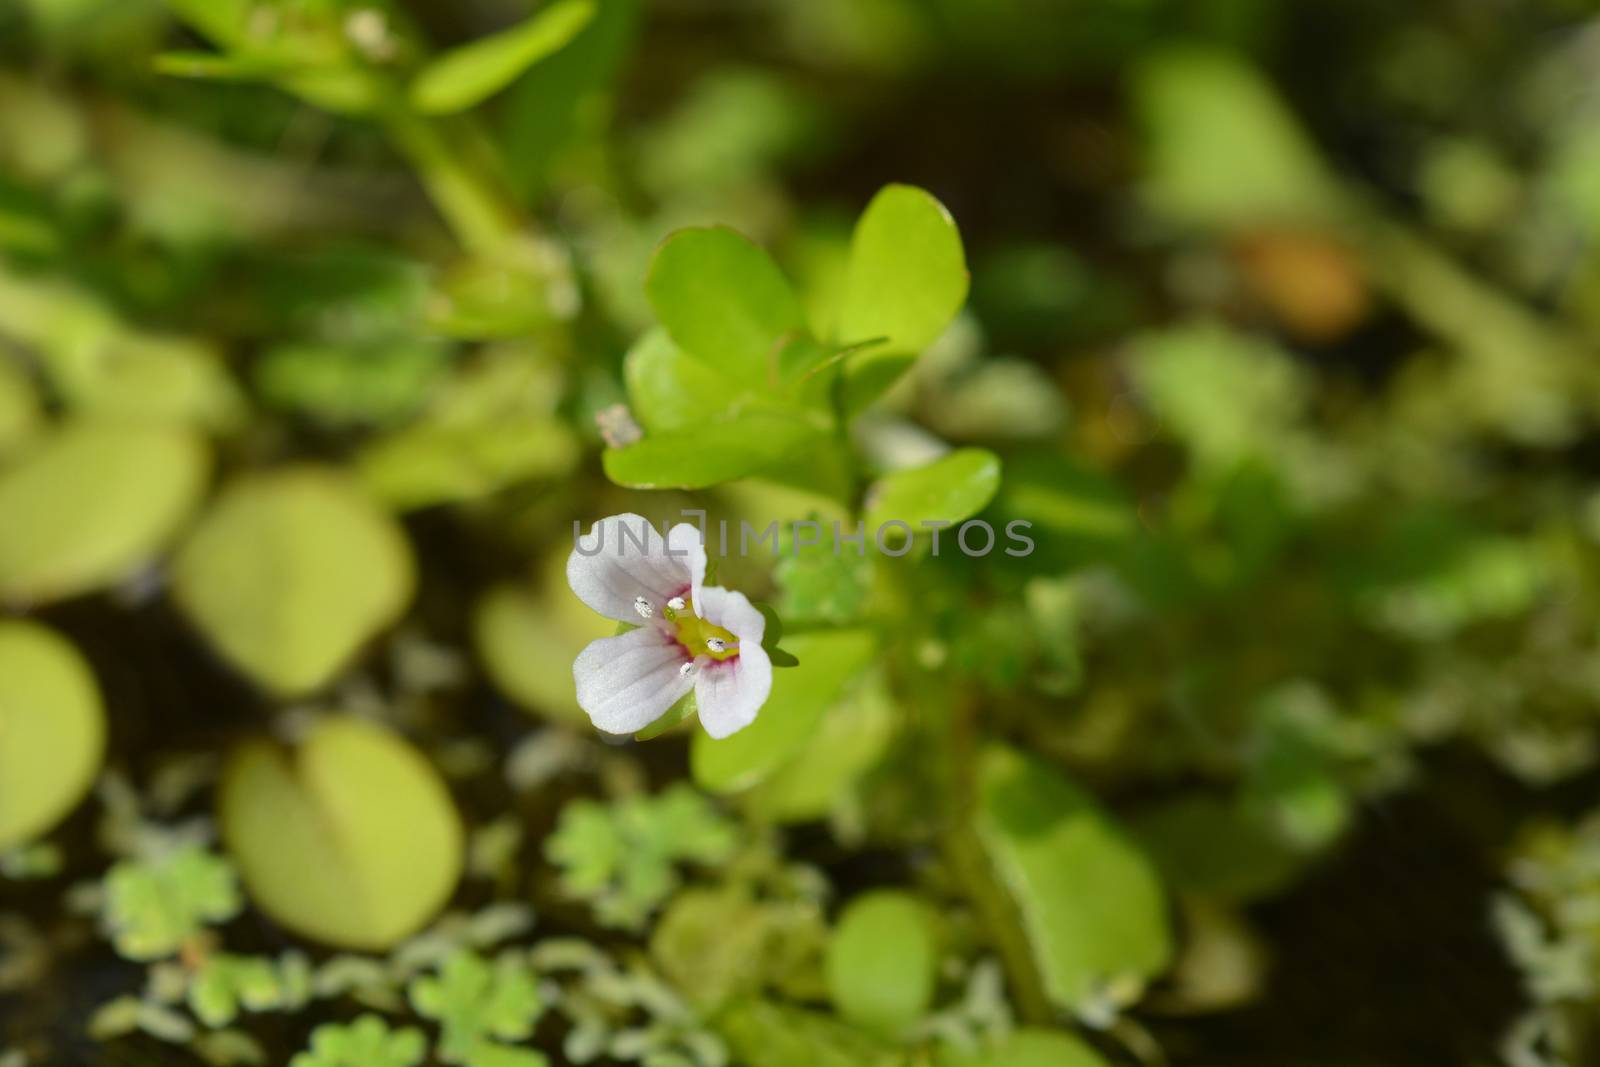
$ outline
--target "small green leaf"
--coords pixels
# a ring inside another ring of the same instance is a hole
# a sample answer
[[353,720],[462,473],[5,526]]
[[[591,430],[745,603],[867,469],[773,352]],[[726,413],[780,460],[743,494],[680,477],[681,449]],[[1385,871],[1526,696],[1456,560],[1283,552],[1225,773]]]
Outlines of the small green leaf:
[[150,561],[186,518],[202,494],[210,468],[205,441],[185,429],[85,419],[71,423],[36,441],[0,476],[0,601],[40,602],[73,596],[123,580]]
[[578,653],[591,641],[615,634],[615,624],[587,608],[565,588],[563,568],[554,595],[539,597],[517,586],[503,585],[492,588],[479,600],[472,620],[477,651],[496,687],[523,708],[554,719],[587,726],[589,719],[576,703],[571,667]]
[[474,106],[510,85],[527,69],[567,45],[595,16],[596,0],[559,0],[519,25],[448,51],[433,60],[417,75],[409,91],[414,106],[425,114],[446,114],[462,111]]
[[[896,472],[881,479],[869,490],[866,500],[865,521],[869,536],[875,536],[884,524],[896,520],[908,524],[913,535],[926,535],[922,522],[959,523],[983,510],[1000,488],[1000,462],[993,453],[983,449],[969,448],[955,451],[922,467]],[[941,553],[955,537],[952,530],[941,538]]]
[[277,921],[308,938],[343,947],[380,950],[393,946],[432,918],[454,890],[463,862],[463,832],[444,782],[423,756],[398,736],[356,718],[322,719],[293,753],[265,741],[243,745],[229,762],[219,791],[219,818],[226,842],[254,902]]
[[414,581],[411,550],[400,528],[339,473],[308,467],[248,476],[226,490],[185,543],[174,566],[174,592],[179,606],[225,657],[267,688],[286,696],[304,695],[324,686],[370,637],[397,619],[410,600]]
[[782,344],[805,331],[803,309],[784,275],[764,250],[730,228],[714,227],[681,230],[668,237],[656,252],[646,284],[648,298],[663,326],[682,350],[706,363],[715,371],[743,385],[766,387],[776,385],[776,361]]
[[977,830],[996,871],[1017,906],[1049,998],[1062,1009],[1075,1010],[1116,989],[1136,993],[1144,981],[1163,970],[1171,957],[1171,942],[1161,886],[1149,861],[1087,796],[1044,762],[1000,745],[992,745],[979,756]]
[[626,355],[623,369],[632,413],[646,432],[657,433],[691,427],[728,414],[746,391],[727,376],[720,374],[706,363],[684,352],[663,329],[653,329],[644,334]]
[[119,862],[105,877],[105,920],[120,956],[141,962],[171,956],[209,923],[225,922],[238,913],[243,903],[229,862],[197,845],[185,845],[154,859]]
[[798,416],[773,412],[750,412],[718,421],[703,422],[667,432],[650,434],[635,444],[605,452],[603,459],[606,474],[617,484],[633,488],[702,488],[760,473],[818,443],[824,435],[812,422]]
[[573,800],[562,811],[557,828],[546,840],[546,856],[563,870],[562,887],[568,895],[592,902],[601,924],[624,929],[642,930],[652,912],[677,890],[682,882],[676,864],[716,865],[727,861],[737,843],[735,828],[707,799],[685,783],[677,783],[657,796],[635,795],[607,805],[586,799]]
[[933,913],[923,901],[905,892],[886,890],[866,894],[853,900],[842,915],[830,941],[826,957],[827,982],[834,1005],[846,1020],[885,1037],[894,1038],[920,1019],[931,1006],[937,973],[938,950]]
[[534,975],[522,960],[508,956],[492,964],[470,951],[461,949],[448,956],[435,975],[426,975],[413,980],[408,988],[408,996],[417,1013],[440,1023],[443,1032],[439,1046],[440,1058],[453,1063],[473,1062],[473,1051],[492,1039],[514,1042],[528,1039],[545,1007]]
[[787,642],[789,650],[801,661],[798,667],[775,674],[770,697],[751,726],[719,741],[698,732],[691,743],[691,771],[696,784],[714,793],[730,793],[745,790],[768,778],[802,751],[828,710],[840,697],[846,686],[863,672],[876,653],[876,643],[869,631],[841,630],[791,636]]
[[1035,1028],[1024,1028],[1014,1032],[993,1048],[979,1053],[962,1053],[946,1049],[937,1059],[938,1067],[1107,1067],[1107,1062],[1085,1042],[1065,1032]]
[[954,221],[941,203],[924,190],[904,185],[891,185],[878,192],[858,222],[853,239],[834,339],[848,345],[879,337],[887,338],[887,351],[902,354],[918,354],[944,331],[966,300],[969,278],[962,242]]
[[743,1067],[902,1067],[905,1055],[864,1033],[822,1013],[766,1001],[748,1001],[732,1005],[717,1016],[717,1026],[733,1052],[733,1061]]
[[851,799],[858,781],[880,762],[895,736],[900,720],[897,706],[880,677],[869,675],[868,680],[827,711],[796,756],[759,784],[745,797],[745,806],[756,818],[790,824],[824,818]]
[[319,1026],[312,1032],[310,1049],[295,1055],[288,1067],[414,1067],[422,1061],[427,1051],[426,1039],[420,1030],[410,1026],[392,1032],[387,1022],[377,1015],[367,1013],[349,1024],[328,1023]]
[[0,851],[21,844],[47,832],[83,799],[99,769],[105,745],[105,716],[100,693],[90,666],[70,643],[45,627],[26,621],[0,621]]
[[1163,213],[1185,223],[1223,227],[1290,222],[1326,217],[1338,208],[1338,192],[1313,144],[1266,78],[1243,59],[1221,51],[1178,46],[1152,54],[1135,68],[1131,95],[1145,135],[1148,179],[1145,191],[1153,205]]

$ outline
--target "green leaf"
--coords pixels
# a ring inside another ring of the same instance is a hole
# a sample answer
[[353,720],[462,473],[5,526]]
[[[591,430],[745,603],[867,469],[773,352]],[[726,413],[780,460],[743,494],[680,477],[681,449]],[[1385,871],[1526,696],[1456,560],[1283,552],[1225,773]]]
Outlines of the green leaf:
[[969,281],[963,246],[954,221],[941,203],[924,190],[904,185],[888,185],[876,195],[859,220],[854,235],[834,335],[839,343],[854,344],[874,338],[887,338],[887,352],[913,355],[922,351],[946,329],[966,299]]
[[203,493],[210,463],[204,440],[182,428],[85,420],[73,422],[38,440],[0,475],[0,601],[39,602],[69,597],[118,582],[151,561],[181,524]]
[[288,1067],[414,1067],[423,1061],[427,1051],[426,1039],[420,1030],[410,1026],[392,1032],[387,1022],[377,1015],[365,1014],[348,1024],[327,1023],[319,1026],[312,1032],[310,1049],[295,1055]]
[[426,65],[410,86],[411,103],[424,114],[446,114],[467,110],[510,85],[527,69],[567,45],[595,16],[596,0],[559,0],[519,25],[446,52]]
[[1308,404],[1311,384],[1305,372],[1288,353],[1266,340],[1215,323],[1199,322],[1143,334],[1131,343],[1131,371],[1144,403],[1170,432],[1187,446],[1197,464],[1207,467],[1226,467],[1247,459],[1263,460],[1274,468]]
[[7,359],[0,358],[0,458],[32,437],[43,425],[42,411],[33,387],[24,371]]
[[1134,990],[1166,967],[1172,951],[1162,889],[1150,863],[1088,796],[1044,762],[997,744],[981,753],[978,768],[979,795],[976,822],[978,833],[999,877],[1017,907],[1048,997],[1061,1008],[1074,1011],[1119,988]]
[[880,762],[895,736],[900,723],[898,710],[881,677],[869,676],[869,680],[827,711],[797,754],[747,794],[746,807],[755,817],[775,822],[801,822],[824,818],[850,797],[859,780]]
[[822,440],[824,435],[813,423],[795,415],[755,411],[716,421],[705,421],[676,430],[650,434],[635,444],[607,451],[603,457],[604,470],[613,482],[632,488],[703,488],[762,472]]
[[591,902],[602,925],[634,930],[642,929],[653,911],[667,900],[682,884],[676,864],[718,865],[729,859],[737,843],[736,828],[703,796],[685,783],[677,783],[657,796],[634,795],[607,805],[586,799],[573,800],[563,808],[556,831],[546,839],[545,852],[550,861],[563,869],[562,888],[571,896]]
[[962,1053],[947,1049],[942,1051],[937,1062],[940,1067],[1107,1067],[1107,1061],[1083,1041],[1065,1032],[1035,1028],[1024,1028],[1014,1032],[992,1049],[973,1054]]
[[453,892],[463,864],[462,826],[442,779],[427,760],[399,736],[355,718],[328,718],[318,722],[293,752],[264,741],[246,743],[231,758],[219,787],[219,817],[225,840],[254,902],[277,921],[301,935],[333,945],[368,950],[387,950],[430,920]]
[[1189,224],[1226,227],[1289,222],[1326,217],[1338,208],[1338,194],[1317,150],[1266,78],[1242,59],[1220,51],[1181,47],[1155,53],[1134,69],[1132,97],[1145,137],[1148,179],[1145,192],[1155,208],[1170,217]]
[[716,1024],[733,1052],[733,1061],[745,1067],[901,1067],[905,1059],[899,1051],[889,1049],[874,1038],[820,1013],[765,1001],[749,1001],[733,1005],[718,1015]]
[[[869,537],[874,537],[885,523],[897,520],[910,525],[912,535],[927,535],[922,522],[959,523],[982,511],[994,497],[1000,486],[1000,462],[994,454],[984,449],[967,448],[954,451],[922,467],[895,472],[879,480],[867,493],[864,519]],[[951,531],[941,537],[941,553],[954,541],[955,532]]]
[[1304,865],[1305,860],[1264,821],[1233,803],[1204,795],[1185,796],[1142,813],[1132,821],[1131,828],[1160,870],[1163,878],[1175,892],[1230,901],[1258,899],[1282,889]]
[[730,793],[745,790],[769,777],[800,753],[817,729],[825,713],[839,699],[848,683],[860,676],[876,654],[876,643],[869,631],[841,630],[790,636],[787,649],[801,661],[799,667],[775,673],[771,694],[754,723],[728,738],[717,740],[698,732],[691,743],[691,771],[696,784],[714,793]]
[[939,962],[934,916],[924,901],[902,891],[883,890],[856,897],[844,911],[829,943],[826,958],[827,982],[833,1002],[844,1019],[882,1036],[894,1038],[922,1018],[931,1006]]
[[439,1047],[440,1057],[448,1062],[469,1062],[474,1050],[491,1038],[514,1042],[528,1039],[545,1006],[535,977],[523,961],[510,955],[492,964],[469,950],[461,949],[448,956],[435,975],[426,975],[413,980],[408,988],[408,996],[417,1013],[440,1023],[443,1031]]
[[724,227],[684,229],[669,236],[656,251],[646,283],[646,292],[655,313],[674,341],[685,351],[728,378],[747,386],[766,387],[776,385],[776,359],[783,342],[804,332],[803,309],[785,277],[765,251],[734,230]]
[[652,329],[642,336],[625,357],[623,371],[632,413],[642,427],[652,433],[683,429],[729,413],[746,390],[702,361],[684,352],[663,329]]
[[480,600],[474,612],[473,627],[476,649],[496,687],[520,706],[550,718],[585,726],[590,722],[576,702],[571,667],[574,659],[590,641],[615,634],[615,624],[589,609],[565,588],[564,563],[559,576],[560,586],[546,585],[554,594],[540,597],[514,585],[493,586]]
[[104,755],[106,725],[101,696],[90,666],[70,643],[47,628],[27,621],[0,621],[0,851],[43,835],[78,804],[94,780]]
[[309,693],[327,683],[364,643],[399,617],[411,598],[414,580],[411,550],[400,528],[341,475],[318,468],[306,467],[248,476],[225,491],[183,546],[174,567],[174,593],[180,607],[223,656],[270,690],[289,697]]
[[758,897],[749,885],[734,884],[708,888],[690,888],[678,893],[653,927],[650,938],[650,956],[663,976],[706,1015],[750,990],[803,984],[808,990],[814,986],[817,961],[829,935],[825,921],[814,901],[803,898],[782,901]]
[[225,922],[239,912],[243,903],[229,862],[197,845],[186,845],[153,859],[120,862],[105,877],[105,920],[119,954],[128,959],[142,961],[161,959],[172,955],[209,923]]

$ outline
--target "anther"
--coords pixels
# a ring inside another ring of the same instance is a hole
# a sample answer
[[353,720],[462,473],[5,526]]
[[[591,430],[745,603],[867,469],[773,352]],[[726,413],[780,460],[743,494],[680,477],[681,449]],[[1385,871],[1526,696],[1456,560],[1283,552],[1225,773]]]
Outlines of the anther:
[[687,605],[685,599],[680,596],[676,596],[667,601],[667,607],[675,611],[684,611]]
[[642,596],[637,596],[634,601],[634,607],[637,613],[641,618],[648,619],[652,618],[654,613],[653,607],[648,600]]
[[686,662],[679,668],[679,673],[681,677],[688,677],[695,673],[695,664],[691,662]]
[[710,637],[705,640],[707,648],[716,653],[723,653],[728,647],[727,642],[720,638],[716,637]]

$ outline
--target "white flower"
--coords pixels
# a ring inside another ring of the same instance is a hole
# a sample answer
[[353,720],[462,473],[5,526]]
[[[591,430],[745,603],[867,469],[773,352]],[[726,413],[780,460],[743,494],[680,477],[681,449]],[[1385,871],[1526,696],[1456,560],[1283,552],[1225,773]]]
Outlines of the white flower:
[[573,665],[578,701],[598,729],[615,734],[635,733],[656,720],[693,688],[696,692],[700,720],[711,737],[724,738],[752,723],[771,690],[772,664],[762,645],[766,620],[742,593],[704,584],[707,559],[698,528],[687,523],[672,527],[664,538],[641,516],[625,513],[600,520],[578,542],[568,561],[566,577],[582,602],[607,617],[639,628],[590,643]]

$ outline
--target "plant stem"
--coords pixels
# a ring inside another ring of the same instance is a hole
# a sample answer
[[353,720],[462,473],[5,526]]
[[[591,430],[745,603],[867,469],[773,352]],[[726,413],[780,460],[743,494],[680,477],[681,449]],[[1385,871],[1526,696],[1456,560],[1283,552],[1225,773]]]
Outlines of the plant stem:
[[395,101],[385,110],[384,123],[394,144],[407,157],[442,216],[464,248],[477,253],[493,253],[515,235],[526,231],[528,222],[497,181],[480,168],[469,165],[469,157],[452,144],[440,122],[414,113],[404,102]]

